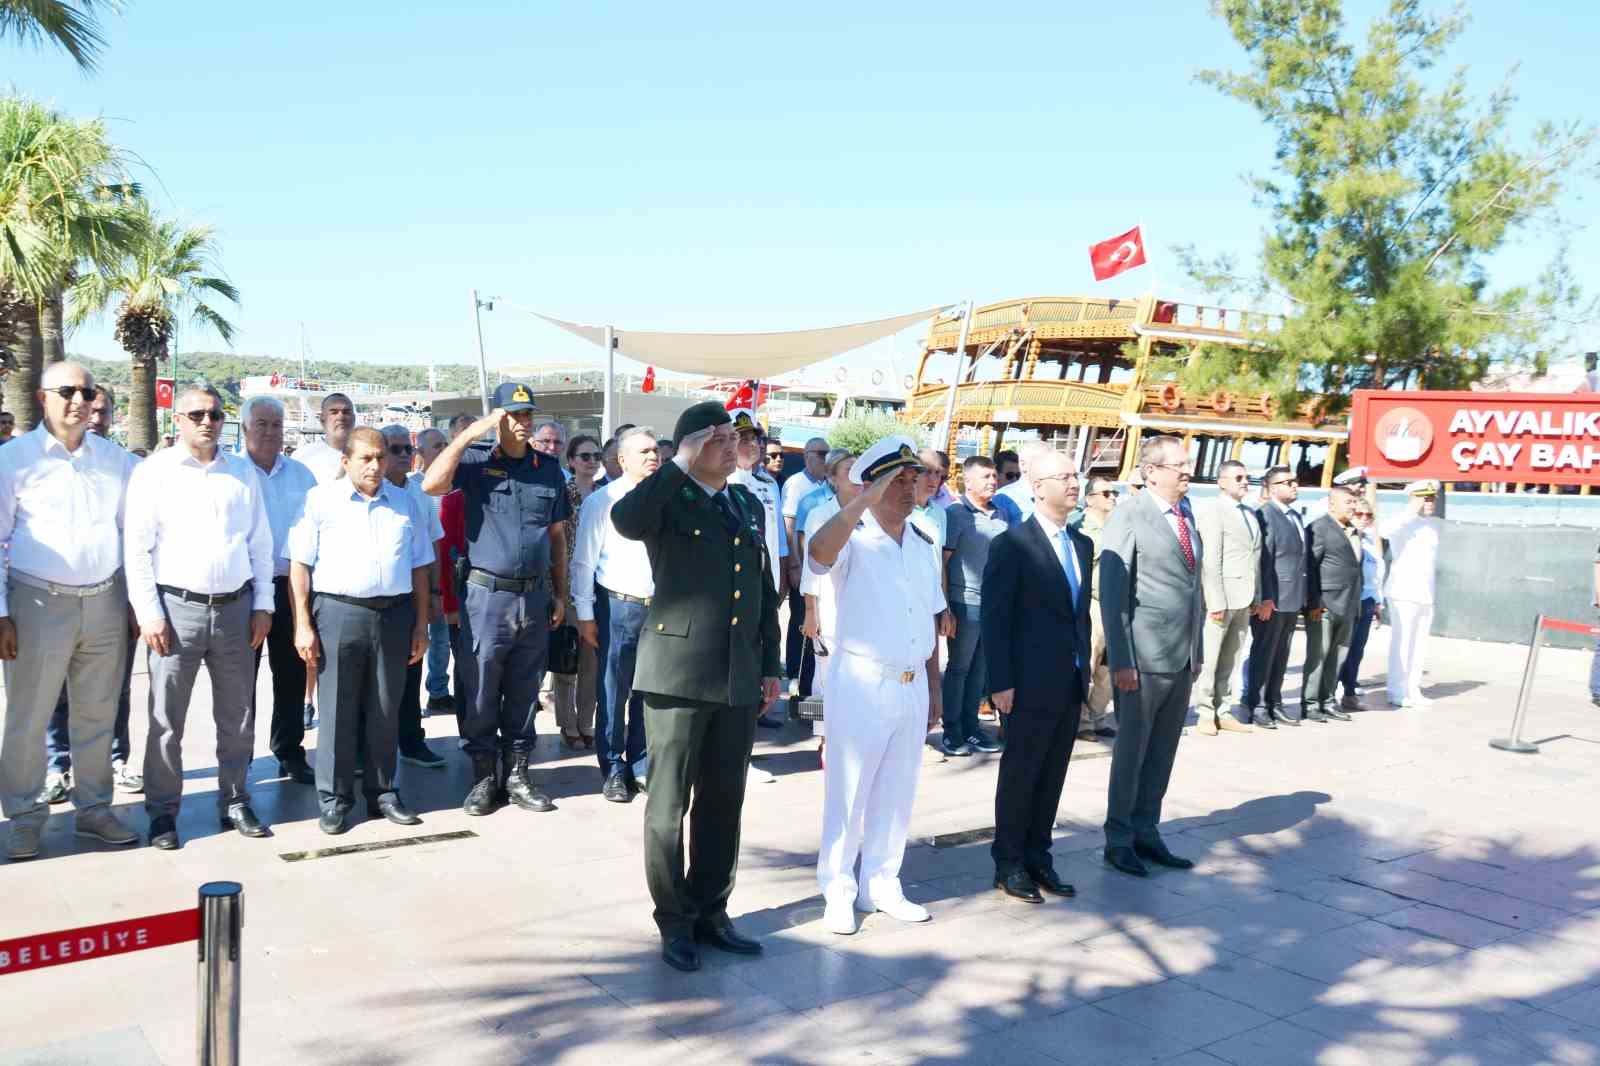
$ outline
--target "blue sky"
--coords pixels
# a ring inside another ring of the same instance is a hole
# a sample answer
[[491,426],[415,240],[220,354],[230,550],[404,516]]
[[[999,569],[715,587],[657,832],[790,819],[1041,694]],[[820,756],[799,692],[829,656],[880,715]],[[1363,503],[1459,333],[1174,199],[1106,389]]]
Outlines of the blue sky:
[[[698,332],[790,329],[875,318],[970,296],[980,302],[1036,294],[1138,295],[1151,283],[1145,270],[1100,285],[1091,280],[1085,246],[1143,220],[1162,292],[1189,293],[1166,249],[1177,242],[1249,256],[1263,222],[1238,176],[1269,166],[1272,139],[1250,111],[1193,82],[1202,66],[1243,66],[1242,56],[1203,4],[576,5],[468,2],[412,10],[360,0],[212,6],[133,0],[107,23],[110,45],[97,76],[80,77],[63,57],[0,45],[0,79],[74,114],[103,114],[115,138],[153,168],[143,179],[163,209],[219,227],[226,272],[244,293],[236,351],[294,356],[303,321],[315,356],[406,363],[473,360],[469,289],[581,321]],[[1593,64],[1573,58],[1600,54],[1600,12],[1593,3],[1479,3],[1451,61],[1471,65],[1474,86],[1487,89],[1520,62],[1521,117],[1593,117]],[[595,359],[598,351],[502,304],[483,321],[491,364]],[[1590,228],[1574,242],[1573,263],[1591,287],[1600,285],[1599,210],[1574,196],[1567,213]],[[1531,281],[1549,250],[1531,244],[1500,256],[1496,282]],[[869,359],[909,371],[920,339],[915,330],[873,348]],[[70,347],[94,356],[119,355],[107,322],[81,331]],[[214,337],[183,333],[180,348],[220,347]],[[1360,0],[1349,12],[1360,23],[1376,4]]]

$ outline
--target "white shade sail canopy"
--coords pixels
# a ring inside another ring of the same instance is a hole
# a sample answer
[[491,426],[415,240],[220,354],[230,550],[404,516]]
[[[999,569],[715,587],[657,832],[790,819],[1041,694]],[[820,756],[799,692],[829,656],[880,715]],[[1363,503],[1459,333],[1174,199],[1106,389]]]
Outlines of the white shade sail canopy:
[[[683,373],[732,378],[767,377],[808,366],[887,337],[945,310],[949,305],[941,305],[928,310],[867,322],[811,330],[759,333],[669,333],[613,328],[619,353],[633,360]],[[603,348],[605,327],[574,323],[534,312],[540,318]]]

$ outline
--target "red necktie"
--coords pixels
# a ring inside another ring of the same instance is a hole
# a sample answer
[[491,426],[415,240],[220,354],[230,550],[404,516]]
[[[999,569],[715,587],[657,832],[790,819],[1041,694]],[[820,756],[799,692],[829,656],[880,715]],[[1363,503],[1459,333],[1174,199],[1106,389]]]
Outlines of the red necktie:
[[1181,509],[1175,507],[1170,510],[1177,518],[1178,539],[1188,568],[1192,573],[1196,564],[1191,535]]

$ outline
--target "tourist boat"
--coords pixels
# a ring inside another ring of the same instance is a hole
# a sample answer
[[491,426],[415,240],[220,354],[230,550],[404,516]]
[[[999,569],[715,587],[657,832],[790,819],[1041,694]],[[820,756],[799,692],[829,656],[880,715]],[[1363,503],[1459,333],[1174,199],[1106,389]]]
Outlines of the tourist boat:
[[1269,395],[1193,394],[1158,368],[1158,359],[1191,351],[1198,345],[1248,345],[1275,321],[1261,313],[1163,300],[1151,295],[1132,300],[1098,297],[1039,297],[1010,300],[974,308],[965,347],[959,351],[962,314],[948,314],[932,320],[902,418],[932,431],[944,425],[953,380],[956,398],[943,445],[952,455],[991,454],[1025,439],[1041,439],[1072,455],[1084,473],[1122,479],[1132,473],[1142,435],[1172,434],[1185,440],[1198,481],[1213,481],[1220,462],[1237,457],[1255,472],[1275,464],[1295,468],[1304,484],[1329,486],[1348,434],[1345,418],[1325,419],[1313,404],[1292,412],[1278,411]]
[[335,392],[349,396],[356,410],[357,425],[381,426],[396,424],[403,425],[415,432],[433,424],[431,413],[435,394],[428,390],[395,391],[373,383],[328,381],[308,376],[275,373],[245,377],[239,383],[241,402],[257,395],[269,395],[284,403],[286,443],[293,445],[321,437],[320,407],[324,398]]

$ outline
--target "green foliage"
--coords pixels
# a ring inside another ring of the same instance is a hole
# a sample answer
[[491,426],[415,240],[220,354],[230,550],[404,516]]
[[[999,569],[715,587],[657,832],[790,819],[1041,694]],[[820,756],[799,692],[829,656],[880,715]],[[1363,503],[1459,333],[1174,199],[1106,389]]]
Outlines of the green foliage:
[[[1246,276],[1228,256],[1205,261],[1191,248],[1178,249],[1187,271],[1210,292],[1287,306],[1291,313],[1281,328],[1261,331],[1249,350],[1197,352],[1179,368],[1186,388],[1272,391],[1284,406],[1321,393],[1337,408],[1350,389],[1358,387],[1462,388],[1494,365],[1537,365],[1567,339],[1563,329],[1596,316],[1600,304],[1585,301],[1566,267],[1554,204],[1588,159],[1596,131],[1591,125],[1542,123],[1524,148],[1508,132],[1514,97],[1506,86],[1481,101],[1470,100],[1463,71],[1427,78],[1465,25],[1460,10],[1440,18],[1423,12],[1418,0],[1393,0],[1369,28],[1363,48],[1348,41],[1340,0],[1213,0],[1213,8],[1250,59],[1248,72],[1204,71],[1199,81],[1251,106],[1278,135],[1273,172],[1250,179],[1257,201],[1272,212],[1256,276]],[[1486,260],[1513,238],[1537,231],[1555,249],[1551,265],[1536,285],[1490,290]]]
[[826,435],[831,447],[847,449],[859,456],[867,447],[886,436],[906,433],[908,427],[893,415],[879,412],[875,413],[851,413],[840,419]]
[[0,39],[12,38],[36,47],[49,42],[65,51],[83,71],[92,71],[104,40],[95,17],[96,7],[117,10],[120,5],[113,0],[0,0]]

